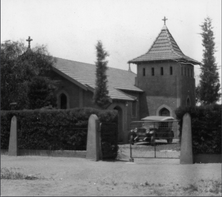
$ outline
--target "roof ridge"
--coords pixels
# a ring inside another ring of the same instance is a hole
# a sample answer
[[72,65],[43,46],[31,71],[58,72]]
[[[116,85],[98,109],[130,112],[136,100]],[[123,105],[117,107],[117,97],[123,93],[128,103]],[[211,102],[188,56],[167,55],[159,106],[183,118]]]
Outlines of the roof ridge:
[[[86,64],[90,66],[97,66],[95,64],[82,62],[68,59],[57,57],[53,57],[57,59],[62,59],[62,60],[74,62],[84,64]],[[111,69],[120,70],[125,72],[129,72],[129,70],[126,70],[118,68],[110,67],[108,65],[108,69],[109,69],[113,70]],[[130,71],[131,73],[135,74],[137,74],[132,71]]]
[[175,47],[179,49],[179,52],[182,53],[183,57],[184,55],[182,51],[173,37],[169,30],[166,28],[166,29],[168,33],[166,35],[169,40],[170,44],[171,50],[174,54],[180,57],[182,56],[176,52],[178,51],[175,51],[175,48],[173,46],[172,40],[175,44]]
[[78,61],[74,60],[67,59],[58,57],[55,57],[53,58],[60,59],[67,61],[70,61],[78,63],[86,64],[90,65],[94,65],[94,64],[83,62]]
[[[168,40],[168,43],[170,43],[170,47],[172,52],[174,52],[172,45],[171,40],[169,36],[169,30],[167,28],[164,30],[167,30],[165,32],[167,33],[165,33]],[[168,33],[166,32],[168,30]]]
[[[162,32],[163,27],[160,32],[156,38],[153,42],[151,46],[147,52],[147,53],[144,54],[148,54],[153,47],[155,43],[156,42],[158,37],[159,37]],[[139,57],[140,57],[140,56],[139,55]]]
[[[182,55],[184,55],[183,51],[182,51],[176,41],[168,29],[169,36],[170,34],[170,39],[172,39],[176,46],[176,48],[178,48],[181,54],[182,52]],[[172,41],[171,44],[173,44]]]

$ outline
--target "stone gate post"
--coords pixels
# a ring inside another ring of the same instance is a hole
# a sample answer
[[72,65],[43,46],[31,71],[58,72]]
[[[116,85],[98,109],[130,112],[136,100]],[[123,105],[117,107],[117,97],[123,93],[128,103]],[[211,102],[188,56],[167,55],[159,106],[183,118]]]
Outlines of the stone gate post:
[[94,114],[92,114],[89,118],[88,124],[87,139],[87,149],[86,158],[89,159],[96,161],[102,159],[101,141],[100,124],[100,123],[97,116]]
[[180,160],[180,164],[193,164],[193,159],[192,142],[192,137],[191,122],[191,118],[189,114],[187,112],[183,117],[182,133],[181,140],[181,147]]
[[11,120],[10,135],[9,144],[8,155],[13,156],[17,156],[18,154],[17,138],[17,120],[16,116],[13,116]]

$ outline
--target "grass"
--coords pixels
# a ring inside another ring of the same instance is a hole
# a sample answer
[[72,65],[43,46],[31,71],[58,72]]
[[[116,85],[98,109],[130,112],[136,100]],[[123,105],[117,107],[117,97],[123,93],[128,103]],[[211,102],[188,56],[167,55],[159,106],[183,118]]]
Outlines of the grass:
[[198,192],[202,193],[206,193],[221,194],[222,192],[222,185],[221,181],[215,180],[202,180],[198,181],[198,183],[190,184],[189,183],[188,187],[183,187],[183,190],[190,193]]
[[147,181],[146,181],[142,183],[130,183],[124,182],[125,185],[131,185],[133,189],[135,189],[142,190],[147,189],[153,194],[159,196],[165,195],[167,191],[167,193],[175,195],[175,194],[188,195],[188,196],[193,195],[195,196],[201,194],[207,195],[205,194],[212,195],[221,196],[222,192],[222,184],[220,180],[200,180],[196,183],[192,183],[187,186],[180,186],[179,184],[173,185],[173,187],[169,185],[166,185],[158,183],[151,183]]
[[193,192],[197,192],[198,190],[198,186],[195,184],[190,184],[186,187],[183,187],[184,192],[185,191],[188,191],[192,193]]
[[203,184],[200,185],[203,185],[203,191],[212,193],[217,194],[222,193],[222,183],[220,179],[220,181],[216,180],[203,180],[199,181]]
[[20,172],[15,171],[16,169],[9,168],[11,169],[5,168],[1,168],[1,179],[5,179],[18,180],[34,180],[39,179],[39,178],[33,175],[26,175]]

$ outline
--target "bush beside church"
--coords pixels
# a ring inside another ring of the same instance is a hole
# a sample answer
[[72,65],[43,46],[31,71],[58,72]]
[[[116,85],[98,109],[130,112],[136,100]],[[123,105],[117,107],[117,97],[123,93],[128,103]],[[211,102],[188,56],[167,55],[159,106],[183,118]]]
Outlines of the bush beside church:
[[192,107],[178,108],[175,112],[179,121],[180,129],[180,135],[182,131],[182,121],[183,115],[188,112],[191,116],[192,135],[193,151],[194,154],[221,154],[222,152],[221,147],[222,149],[221,142],[221,108],[222,106],[220,105],[215,104],[215,105]]
[[[117,143],[118,139],[118,115],[117,111],[113,110],[99,110],[91,108],[73,108],[75,109],[61,110],[32,110],[10,111],[1,111],[1,149],[8,149],[9,141],[10,130],[10,126],[11,118],[15,115],[18,121],[18,149],[45,150],[86,150],[88,119],[91,114],[96,114],[103,126],[101,128],[102,149],[103,155],[105,159],[112,159],[116,157],[118,149]],[[104,125],[110,125],[108,127]]]

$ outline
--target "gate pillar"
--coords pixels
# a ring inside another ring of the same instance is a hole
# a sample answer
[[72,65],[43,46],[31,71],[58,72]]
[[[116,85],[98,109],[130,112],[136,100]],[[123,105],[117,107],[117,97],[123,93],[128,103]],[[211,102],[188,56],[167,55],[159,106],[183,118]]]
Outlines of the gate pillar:
[[18,156],[18,152],[17,139],[17,120],[16,116],[13,116],[11,120],[10,134],[9,145],[8,155],[13,156]]
[[181,147],[180,160],[180,164],[193,164],[193,159],[192,142],[192,137],[191,122],[191,118],[189,114],[187,112],[183,117],[182,133],[181,142]]
[[98,118],[95,114],[92,114],[89,118],[88,124],[87,139],[87,149],[86,158],[89,159],[96,161],[102,159],[101,141],[100,126],[100,124]]

